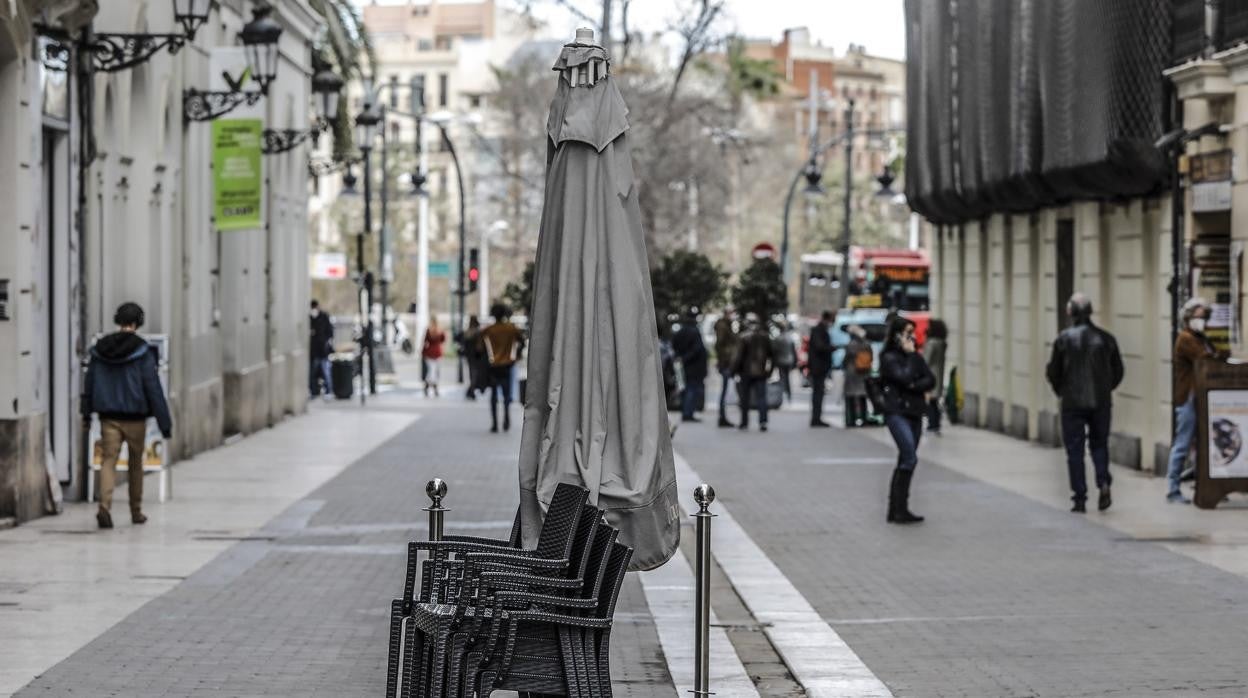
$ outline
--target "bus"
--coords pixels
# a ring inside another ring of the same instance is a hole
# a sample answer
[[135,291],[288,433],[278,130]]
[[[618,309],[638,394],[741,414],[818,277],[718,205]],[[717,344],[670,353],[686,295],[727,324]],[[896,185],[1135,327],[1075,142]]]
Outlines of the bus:
[[[930,258],[924,250],[850,247],[850,286],[847,307],[853,309],[880,309],[897,312],[916,321],[920,342],[925,336],[930,307]],[[802,316],[816,323],[823,310],[839,308],[841,296],[842,255],[831,250],[801,255],[801,284],[799,294],[799,308]]]

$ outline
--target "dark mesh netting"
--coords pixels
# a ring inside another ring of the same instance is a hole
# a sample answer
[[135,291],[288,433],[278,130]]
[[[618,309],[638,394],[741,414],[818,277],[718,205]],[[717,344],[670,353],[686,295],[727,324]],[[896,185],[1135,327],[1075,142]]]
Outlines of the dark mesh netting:
[[1170,0],[907,0],[908,37],[909,144],[915,148],[907,163],[907,191],[914,209],[935,222],[959,222],[995,212],[1024,211],[1067,200],[1141,195],[1156,189],[1164,178],[1164,161],[1151,145],[1163,132],[1166,98],[1162,72],[1170,58]]

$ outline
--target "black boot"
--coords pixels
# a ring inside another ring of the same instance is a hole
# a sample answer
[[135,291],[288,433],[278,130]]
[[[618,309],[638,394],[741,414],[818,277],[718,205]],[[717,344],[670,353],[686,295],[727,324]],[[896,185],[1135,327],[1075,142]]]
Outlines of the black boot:
[[504,407],[504,431],[509,431],[511,426],[509,407]]
[[854,400],[852,397],[846,397],[845,402],[845,408],[844,412],[845,418],[845,425],[847,429],[856,426],[856,412]]
[[916,515],[908,510],[908,499],[913,470],[905,470],[898,468],[894,470],[890,490],[888,522],[902,524],[918,523],[924,521],[924,517]]
[[492,425],[490,430],[492,434],[498,432],[497,403],[491,403],[491,415]]

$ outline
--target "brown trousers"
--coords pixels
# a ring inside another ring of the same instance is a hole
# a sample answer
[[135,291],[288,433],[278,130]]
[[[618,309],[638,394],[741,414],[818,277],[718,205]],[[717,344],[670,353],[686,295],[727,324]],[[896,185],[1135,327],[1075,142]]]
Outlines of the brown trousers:
[[101,511],[110,511],[115,485],[116,467],[123,441],[127,445],[128,455],[128,468],[129,502],[132,514],[141,512],[143,485],[143,457],[145,448],[146,422],[142,420],[136,421],[124,421],[101,419],[101,438],[102,458],[100,474],[99,507]]

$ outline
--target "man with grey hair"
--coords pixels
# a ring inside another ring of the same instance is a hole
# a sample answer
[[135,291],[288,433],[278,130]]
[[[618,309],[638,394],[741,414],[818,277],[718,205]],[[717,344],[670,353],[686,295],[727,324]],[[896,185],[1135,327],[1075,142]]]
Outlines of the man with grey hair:
[[1191,501],[1181,493],[1180,482],[1183,467],[1194,441],[1197,427],[1197,418],[1193,387],[1197,364],[1204,360],[1224,358],[1224,354],[1218,351],[1205,335],[1205,324],[1210,313],[1209,305],[1204,299],[1197,297],[1186,301],[1181,312],[1182,331],[1177,335],[1173,351],[1174,380],[1172,397],[1175,413],[1175,430],[1168,465],[1168,502],[1186,504]]
[[1091,323],[1092,303],[1086,295],[1076,292],[1067,303],[1067,313],[1071,323],[1054,341],[1051,359],[1046,370],[1048,381],[1061,402],[1061,426],[1067,457],[1074,512],[1083,514],[1087,497],[1086,470],[1084,459],[1085,443],[1090,448],[1099,492],[1098,509],[1104,511],[1111,506],[1108,444],[1112,415],[1112,393],[1121,383],[1125,371],[1117,343],[1114,336]]

